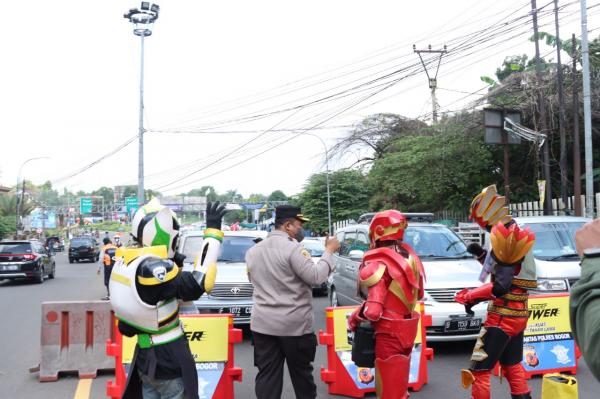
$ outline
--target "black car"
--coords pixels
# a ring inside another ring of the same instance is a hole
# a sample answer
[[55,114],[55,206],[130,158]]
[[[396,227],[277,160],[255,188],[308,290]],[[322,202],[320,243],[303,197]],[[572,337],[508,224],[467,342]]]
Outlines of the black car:
[[85,259],[94,262],[98,261],[100,252],[99,247],[97,241],[92,237],[86,236],[82,236],[71,239],[68,253],[69,263],[71,263]]
[[55,262],[51,252],[47,251],[45,247],[38,241],[19,241],[4,241],[0,242],[0,280],[7,279],[30,279],[37,283],[43,283],[45,276],[52,280],[55,276]]

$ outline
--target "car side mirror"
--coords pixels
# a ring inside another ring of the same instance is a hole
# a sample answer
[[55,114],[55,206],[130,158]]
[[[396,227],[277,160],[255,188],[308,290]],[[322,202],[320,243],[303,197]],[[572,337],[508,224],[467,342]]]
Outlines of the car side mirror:
[[354,261],[362,261],[362,260],[364,256],[364,251],[360,250],[351,250],[349,253],[349,258]]

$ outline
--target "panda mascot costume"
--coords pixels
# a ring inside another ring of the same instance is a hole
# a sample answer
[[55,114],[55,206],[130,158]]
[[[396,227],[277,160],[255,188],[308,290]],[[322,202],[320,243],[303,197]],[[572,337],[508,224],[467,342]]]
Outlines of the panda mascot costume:
[[226,211],[224,205],[207,203],[206,224],[202,248],[195,260],[193,271],[182,271],[184,256],[176,251],[179,238],[179,223],[174,213],[154,199],[137,211],[132,221],[132,237],[138,246],[118,249],[109,284],[111,295],[111,304],[118,320],[118,328],[123,335],[137,338],[137,343],[128,376],[123,398],[150,398],[161,397],[197,399],[198,387],[196,367],[179,319],[180,301],[191,301],[197,299],[205,292],[210,292],[214,285],[216,274],[216,263],[222,241],[221,220]]

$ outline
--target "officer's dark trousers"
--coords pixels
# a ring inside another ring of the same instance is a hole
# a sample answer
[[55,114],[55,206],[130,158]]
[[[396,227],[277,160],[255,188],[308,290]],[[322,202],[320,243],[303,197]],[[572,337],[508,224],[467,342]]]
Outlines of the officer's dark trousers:
[[315,358],[317,342],[315,334],[309,334],[293,337],[280,337],[262,334],[253,331],[254,349],[254,363],[258,370],[255,382],[255,391],[257,399],[280,399],[282,394],[284,361],[286,361],[294,390],[297,399],[316,399],[316,386],[312,375],[313,369],[312,363]]

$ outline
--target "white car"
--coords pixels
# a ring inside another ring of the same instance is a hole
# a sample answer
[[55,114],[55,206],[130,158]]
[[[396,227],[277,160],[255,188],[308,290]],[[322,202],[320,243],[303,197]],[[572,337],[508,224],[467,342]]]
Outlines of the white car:
[[580,258],[576,251],[575,242],[575,232],[591,219],[582,217],[564,216],[538,216],[534,217],[518,217],[514,220],[522,227],[528,227],[536,234],[536,240],[532,251],[535,259],[538,284],[537,293],[569,292],[571,287],[580,277],[581,270],[580,263]]
[[[267,236],[267,232],[261,231],[224,231],[224,236],[220,254],[217,261],[217,274],[214,288],[210,294],[203,294],[201,298],[193,302],[200,314],[221,313],[230,313],[234,315],[234,324],[249,324],[253,303],[252,299],[253,289],[252,284],[249,282],[245,260],[246,251],[260,240]],[[201,250],[203,237],[203,231],[190,231],[180,240],[179,251],[186,255],[184,270],[192,271],[194,260]]]
[[[424,266],[426,275],[424,304],[426,313],[432,315],[432,326],[427,327],[427,340],[432,341],[453,341],[475,339],[486,316],[487,303],[481,303],[473,307],[474,316],[467,315],[463,305],[455,302],[454,297],[456,293],[464,288],[474,288],[482,284],[479,280],[482,265],[466,251],[466,246],[462,239],[446,226],[438,224],[424,223],[414,223],[409,221],[409,225],[404,235],[404,241],[412,247],[420,258]],[[335,231],[341,245],[339,253],[335,255],[336,269],[329,281],[329,298],[332,306],[357,305],[363,301],[357,294],[358,269],[363,256],[369,245],[368,224],[354,224]]]

